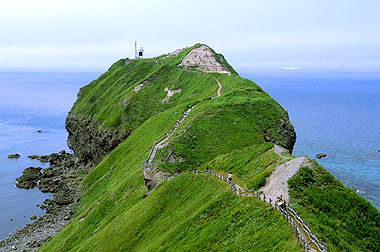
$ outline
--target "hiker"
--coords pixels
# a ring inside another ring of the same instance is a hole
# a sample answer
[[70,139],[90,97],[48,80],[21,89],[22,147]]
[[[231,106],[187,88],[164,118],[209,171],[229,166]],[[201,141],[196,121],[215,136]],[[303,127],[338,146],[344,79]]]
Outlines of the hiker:
[[286,204],[285,200],[282,199],[283,195],[281,195],[278,199],[279,203],[278,204],[281,209],[285,210],[286,208]]
[[228,174],[228,180],[230,184],[232,181],[232,175],[230,171]]
[[283,208],[286,212],[287,210],[287,204],[285,200],[283,200]]
[[147,179],[148,176],[145,170],[143,172],[144,182],[144,186],[148,186],[147,185],[149,181],[148,177]]

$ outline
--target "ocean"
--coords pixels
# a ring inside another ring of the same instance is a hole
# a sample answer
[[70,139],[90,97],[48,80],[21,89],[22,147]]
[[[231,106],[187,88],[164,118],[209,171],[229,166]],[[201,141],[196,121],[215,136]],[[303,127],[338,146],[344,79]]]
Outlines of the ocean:
[[[99,73],[0,73],[0,182],[0,239],[4,238],[26,224],[31,222],[30,217],[34,215],[39,216],[45,212],[35,205],[42,203],[47,198],[51,198],[51,194],[42,193],[37,189],[26,190],[15,187],[15,178],[19,177],[24,169],[31,166],[44,168],[49,165],[35,160],[30,160],[26,156],[35,154],[42,155],[69,149],[66,144],[67,134],[64,127],[66,115],[75,101],[78,89],[98,77]],[[17,159],[8,159],[8,154],[20,153],[21,157]],[[36,133],[39,129],[43,133]]]
[[[286,109],[297,134],[297,139],[294,149],[293,156],[307,156],[314,159],[347,186],[357,191],[360,195],[369,200],[380,210],[380,153],[376,151],[380,149],[380,73],[326,73],[304,72],[295,70],[272,73],[256,73],[241,74],[241,76],[250,79],[259,85]],[[324,152],[328,157],[324,159],[316,159],[315,155]]]
[[[283,71],[274,73],[245,73],[240,76],[253,80],[282,105],[288,112],[297,134],[297,140],[293,154],[297,156],[306,155],[314,159],[317,153],[326,153],[328,158],[317,161],[347,186],[359,190],[359,194],[371,201],[376,207],[380,209],[380,153],[376,152],[380,147],[380,74],[356,73],[307,73],[299,71]],[[62,150],[69,151],[66,144],[67,134],[64,127],[65,117],[76,99],[76,95],[80,88],[98,77],[100,73],[0,73],[0,180],[0,240],[31,221],[29,217],[45,213],[36,206],[52,195],[41,193],[38,189],[27,190],[15,188],[15,178],[21,175],[22,171],[29,166],[44,167],[48,166],[25,156],[35,154],[48,154]],[[7,154],[20,153],[20,159],[8,159]],[[39,129],[43,133],[36,133]]]

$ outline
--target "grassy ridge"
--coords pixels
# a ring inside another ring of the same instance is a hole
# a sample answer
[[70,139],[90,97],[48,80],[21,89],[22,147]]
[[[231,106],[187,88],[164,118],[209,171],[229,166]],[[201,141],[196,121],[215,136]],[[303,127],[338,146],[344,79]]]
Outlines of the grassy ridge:
[[84,194],[78,206],[74,220],[58,234],[43,246],[39,251],[182,251],[194,250],[199,251],[230,251],[240,248],[240,251],[298,251],[299,248],[286,222],[277,212],[256,199],[243,199],[233,195],[227,184],[210,176],[199,176],[181,175],[172,181],[161,184],[148,198],[141,197],[148,191],[143,185],[140,168],[141,163],[146,157],[154,141],[170,129],[175,122],[182,114],[184,106],[174,108],[154,116],[137,129],[133,134],[109,155],[92,171],[88,174],[82,183]]
[[207,100],[197,105],[190,114],[185,122],[181,124],[176,133],[171,139],[169,145],[158,151],[157,157],[156,161],[161,168],[167,171],[184,170],[190,170],[200,166],[219,155],[229,153],[234,150],[258,144],[264,143],[269,138],[274,142],[291,150],[294,143],[295,137],[293,128],[289,122],[287,112],[276,102],[259,87],[255,83],[243,79],[238,76],[231,76],[216,74],[214,75],[222,84],[222,95],[213,100]]
[[316,164],[314,169],[306,167],[301,168],[297,174],[288,181],[290,195],[293,200],[294,209],[301,215],[319,237],[323,237],[328,245],[329,251],[380,251],[380,212],[368,201],[359,196],[352,190],[345,187],[323,168]]
[[[222,154],[265,142],[267,137],[274,139],[284,146],[292,147],[291,136],[281,133],[284,124],[293,132],[286,111],[257,85],[236,75],[234,71],[231,76],[184,70],[177,66],[191,49],[201,45],[197,44],[174,56],[128,61],[120,60],[112,65],[108,71],[80,91],[79,96],[69,115],[84,120],[88,120],[103,128],[133,133],[84,178],[81,185],[82,197],[76,208],[73,221],[42,247],[40,251],[178,251],[178,247],[185,251],[299,251],[298,246],[285,220],[271,208],[254,198],[248,199],[239,198],[231,193],[228,185],[210,176],[199,176],[181,175],[172,181],[163,183],[148,197],[142,199],[147,190],[144,186],[140,168],[153,144],[171,129],[189,105],[198,104],[170,140],[170,145],[158,154],[163,158],[170,152],[181,158],[181,162],[159,162],[167,170],[186,170],[201,166]],[[270,164],[277,161],[276,157],[265,151],[250,152],[253,147],[244,149],[241,155],[248,155],[253,160],[269,160],[264,164],[249,164],[246,171],[239,173],[237,166],[236,171],[248,185],[258,184],[271,170]],[[182,89],[170,98],[168,102],[162,102],[167,94],[164,89]],[[209,99],[216,94],[218,87],[215,77],[223,84],[222,95],[215,100]],[[258,148],[272,148],[271,143]],[[134,87],[144,84],[136,93]],[[223,56],[218,56],[217,60],[223,63]],[[226,61],[223,66],[231,68]],[[248,178],[255,173],[253,180]]]

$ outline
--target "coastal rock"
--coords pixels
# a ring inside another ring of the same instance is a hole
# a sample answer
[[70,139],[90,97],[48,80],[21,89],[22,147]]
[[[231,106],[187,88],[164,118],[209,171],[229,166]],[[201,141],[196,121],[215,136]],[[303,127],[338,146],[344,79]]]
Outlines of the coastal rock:
[[34,220],[38,219],[36,218],[38,217],[34,215],[29,219]]
[[321,159],[321,158],[325,158],[328,156],[326,154],[322,153],[319,154],[318,155],[317,153],[316,158]]
[[41,171],[42,168],[38,167],[38,168],[33,167],[29,167],[24,170],[22,175],[20,177],[16,178],[16,180],[18,183],[16,185],[17,187],[26,189],[30,189],[36,186],[38,181],[41,177],[42,174]]
[[120,131],[118,129],[108,130],[104,130],[96,123],[89,120],[82,120],[73,115],[70,114],[66,119],[66,129],[68,132],[68,138],[67,142],[70,149],[74,150],[75,156],[74,160],[77,164],[90,169],[96,166],[107,155],[130,135],[131,131],[126,130]]
[[37,133],[42,133],[42,131],[41,130],[37,130]]
[[30,156],[26,156],[31,159],[36,159],[40,161],[41,162],[49,162],[49,156],[45,155],[40,156],[38,155],[28,155]]
[[8,158],[13,159],[11,158],[16,158],[16,159],[20,157],[20,154],[16,153],[17,154],[12,154],[8,155]]

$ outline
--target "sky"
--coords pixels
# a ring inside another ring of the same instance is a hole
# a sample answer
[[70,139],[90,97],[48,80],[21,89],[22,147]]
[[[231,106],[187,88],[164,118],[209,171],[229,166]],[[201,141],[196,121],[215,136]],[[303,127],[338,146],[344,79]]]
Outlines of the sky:
[[380,0],[252,0],[248,1],[242,0],[208,0],[176,1],[159,0],[38,0],[0,0],[0,72],[15,71],[79,71],[102,72],[118,59],[134,56],[134,40],[145,49],[145,57],[153,57],[197,43],[204,43],[225,56],[228,62],[239,72],[280,70],[282,66],[295,66],[305,70],[358,71],[380,72]]

